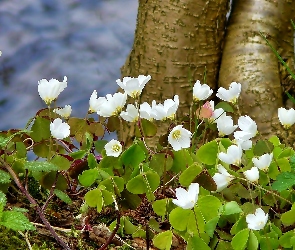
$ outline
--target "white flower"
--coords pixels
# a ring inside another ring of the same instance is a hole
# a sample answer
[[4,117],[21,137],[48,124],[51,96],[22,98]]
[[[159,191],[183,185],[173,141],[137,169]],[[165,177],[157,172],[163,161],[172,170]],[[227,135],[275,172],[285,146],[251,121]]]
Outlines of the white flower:
[[287,129],[291,127],[295,122],[295,110],[292,108],[288,109],[290,110],[286,110],[286,109],[281,107],[281,108],[278,109],[278,117],[281,124]]
[[254,230],[259,230],[263,229],[267,222],[268,218],[268,214],[265,214],[263,210],[261,208],[257,208],[255,212],[255,214],[248,214],[246,217],[246,221],[248,225],[248,228]]
[[63,82],[59,82],[58,80],[54,79],[52,79],[48,81],[46,79],[42,79],[39,81],[38,82],[38,91],[40,96],[44,102],[48,105],[50,105],[52,101],[54,101],[59,95],[67,86],[67,78],[65,75]]
[[244,172],[244,175],[248,181],[253,182],[258,182],[259,178],[259,171],[257,167],[252,167],[251,169]]
[[122,111],[120,115],[123,119],[130,122],[134,122],[138,120],[138,116],[139,116],[138,112],[138,108],[132,104],[128,104],[126,110],[127,111]]
[[66,122],[62,122],[62,121],[59,117],[52,122],[50,124],[50,129],[52,136],[56,138],[57,139],[63,139],[69,136],[70,134],[70,127]]
[[235,176],[230,175],[228,172],[223,166],[219,164],[217,167],[219,172],[220,173],[215,173],[213,177],[212,177],[217,186],[217,192],[221,191],[228,186],[232,179],[233,181],[234,177]]
[[216,123],[217,123],[218,119],[224,116],[226,116],[226,112],[221,108],[217,108],[219,109],[215,109],[213,112],[213,116],[212,114],[211,120]]
[[217,126],[219,132],[219,136],[229,135],[229,134],[233,133],[233,131],[239,126],[237,125],[233,125],[233,122],[232,117],[224,115],[224,116],[222,115],[216,120]]
[[226,88],[220,87],[218,90],[216,96],[222,100],[225,101],[233,103],[237,103],[236,102],[240,94],[241,90],[241,85],[240,83],[232,82],[230,85],[228,90],[224,89]]
[[189,148],[190,146],[191,139],[192,133],[189,131],[183,128],[182,129],[182,125],[178,125],[174,127],[169,134],[168,138],[168,142],[170,143],[173,148],[173,150],[177,151],[183,148]]
[[154,117],[152,111],[152,107],[146,102],[145,102],[141,104],[139,109],[140,117],[141,118],[143,118],[149,120],[153,120]]
[[213,91],[207,84],[201,84],[199,80],[198,79],[194,85],[193,90],[193,99],[196,103],[198,101],[207,99],[208,97],[212,95]]
[[107,156],[110,156],[117,157],[121,154],[122,150],[122,146],[119,141],[112,139],[111,141],[106,144],[104,148],[105,148]]
[[123,93],[115,93],[114,95],[108,94],[106,96],[98,111],[97,112],[98,115],[105,117],[115,116],[120,114],[126,102],[127,98],[127,97],[126,93],[122,94]]
[[190,209],[194,207],[198,199],[199,189],[199,184],[197,183],[191,183],[187,192],[185,189],[181,188],[176,188],[176,198],[178,199],[173,199],[172,202],[176,205],[184,209]]
[[66,119],[70,117],[72,110],[72,109],[70,105],[66,105],[64,106],[66,107],[62,108],[55,109],[52,111]]
[[235,139],[245,141],[250,139],[257,135],[257,126],[256,122],[252,120],[249,116],[240,116],[238,120],[238,124],[239,128],[243,131],[236,131],[234,134]]
[[250,140],[244,140],[246,141],[242,140],[236,139],[234,141],[236,145],[240,146],[243,150],[248,150],[252,148],[252,141]]
[[265,154],[261,156],[258,158],[253,158],[252,161],[254,164],[254,166],[263,171],[268,171],[268,169],[272,161],[273,157],[273,153],[269,154]]
[[228,153],[224,153],[222,152],[218,154],[218,158],[222,161],[228,164],[240,165],[242,156],[242,150],[240,146],[232,145],[228,147],[227,152]]
[[146,76],[142,75],[140,75],[136,78],[128,77],[124,77],[122,83],[120,79],[116,80],[117,84],[123,89],[124,89],[127,94],[133,98],[138,98],[146,84],[151,78],[151,76],[150,75]]
[[165,100],[164,103],[165,104],[156,104],[156,102],[154,99],[152,102],[152,112],[153,118],[157,120],[174,119],[175,117],[175,115],[179,105],[179,99],[178,95],[174,95],[174,100],[170,99]]
[[102,106],[103,104],[106,100],[104,97],[101,97],[97,98],[97,92],[98,91],[94,90],[90,97],[89,102],[89,108],[88,112],[91,113],[98,112]]

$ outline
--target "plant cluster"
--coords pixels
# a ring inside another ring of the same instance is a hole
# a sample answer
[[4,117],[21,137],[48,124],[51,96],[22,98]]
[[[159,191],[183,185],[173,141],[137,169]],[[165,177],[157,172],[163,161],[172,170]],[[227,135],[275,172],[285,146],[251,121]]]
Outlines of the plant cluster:
[[[64,202],[71,203],[70,194],[85,191],[83,212],[87,211],[87,207],[95,208],[99,214],[108,206],[118,217],[109,226],[111,233],[108,240],[100,249],[105,249],[117,233],[129,234],[133,237],[146,238],[148,247],[151,239],[154,246],[159,249],[173,249],[173,238],[185,240],[187,249],[291,249],[295,247],[294,225],[295,221],[294,192],[292,187],[295,183],[295,154],[294,149],[282,143],[277,136],[262,140],[255,139],[258,133],[256,123],[248,116],[239,116],[236,125],[230,113],[239,113],[238,101],[241,90],[241,83],[232,82],[229,89],[219,88],[216,95],[222,101],[215,105],[213,101],[206,101],[213,93],[209,86],[198,81],[194,84],[190,116],[180,120],[176,119],[179,100],[177,95],[160,103],[138,103],[141,92],[152,76],[141,75],[136,78],[126,77],[116,82],[125,92],[98,98],[95,89],[89,99],[89,109],[85,118],[71,117],[71,105],[55,108],[57,96],[67,87],[67,77],[61,82],[55,79],[47,80],[43,79],[38,82],[38,91],[48,108],[37,111],[24,130],[9,130],[0,132],[0,225],[17,231],[34,230],[35,226],[28,219],[21,208],[6,209],[6,196],[9,186],[15,185],[35,209],[44,224],[64,249],[70,249],[68,245],[58,236],[47,220],[44,211],[55,195]],[[107,133],[115,131],[121,132],[126,122],[134,123],[136,127],[136,137],[132,145],[128,147],[118,140],[104,140]],[[146,219],[145,225],[137,223],[122,215],[122,210],[127,208],[135,210],[143,201],[152,207],[153,216]],[[278,108],[278,116],[281,123],[288,131],[295,122],[295,109]],[[43,188],[48,190],[48,197],[42,205],[33,197],[28,187],[32,178]],[[170,124],[167,134],[161,135],[160,140],[151,148],[146,141],[147,138],[157,138],[157,126],[162,122]],[[218,137],[206,142],[206,133],[212,130],[218,131]],[[123,110],[129,98],[135,101]],[[169,224],[168,229],[161,229],[161,223]],[[91,225],[85,224],[83,230],[92,230]],[[98,113],[99,119],[93,116]]]

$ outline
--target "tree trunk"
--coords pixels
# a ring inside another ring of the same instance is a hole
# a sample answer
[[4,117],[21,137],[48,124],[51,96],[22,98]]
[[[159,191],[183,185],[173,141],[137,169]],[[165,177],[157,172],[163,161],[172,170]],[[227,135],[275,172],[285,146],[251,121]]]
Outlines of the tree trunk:
[[274,134],[281,128],[277,116],[278,108],[283,106],[282,91],[282,85],[287,78],[280,73],[278,60],[275,55],[258,32],[264,34],[275,49],[280,51],[285,59],[292,61],[293,55],[293,32],[290,21],[291,17],[294,12],[294,5],[293,1],[283,0],[278,1],[256,0],[235,0],[227,29],[221,65],[219,81],[220,86],[227,87],[233,81],[242,83],[242,92],[239,104],[240,109],[243,114],[247,114],[258,123],[258,129],[261,135],[266,136]]
[[[136,77],[140,74],[146,75],[151,74],[152,78],[147,84],[142,95],[140,102],[147,102],[151,104],[152,100],[159,102],[169,98],[173,99],[174,94],[179,94],[180,104],[180,114],[185,115],[189,114],[189,107],[192,101],[192,87],[195,81],[200,79],[203,84],[204,73],[206,70],[206,83],[215,89],[217,80],[221,56],[221,48],[225,29],[226,15],[228,8],[228,0],[155,0],[140,0],[138,9],[137,24],[133,48],[122,69],[122,76],[131,76]],[[121,140],[126,142],[130,141],[134,132],[134,127],[126,128]],[[161,131],[167,130],[167,127],[161,127]]]

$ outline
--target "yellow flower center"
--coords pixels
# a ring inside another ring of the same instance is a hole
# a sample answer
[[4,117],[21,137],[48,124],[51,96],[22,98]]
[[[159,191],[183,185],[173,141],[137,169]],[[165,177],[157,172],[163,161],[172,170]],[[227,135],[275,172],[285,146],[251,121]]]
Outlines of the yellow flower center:
[[173,139],[177,140],[180,139],[181,135],[181,134],[180,130],[177,130],[173,132],[172,135]]
[[113,145],[112,148],[112,150],[115,152],[119,152],[120,150],[120,146],[116,144],[117,145]]
[[116,116],[120,114],[122,110],[122,106],[121,108],[120,106],[116,108],[112,114],[114,116]]
[[130,94],[130,95],[132,98],[137,99],[139,97],[140,93],[138,90],[134,90],[136,91],[132,91]]

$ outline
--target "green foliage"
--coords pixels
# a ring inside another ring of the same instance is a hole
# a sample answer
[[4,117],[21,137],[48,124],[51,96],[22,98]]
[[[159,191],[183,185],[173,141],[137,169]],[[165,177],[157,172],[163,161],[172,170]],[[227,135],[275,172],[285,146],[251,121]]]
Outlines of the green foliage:
[[216,161],[218,150],[218,146],[216,141],[211,141],[201,146],[197,151],[196,155],[199,160],[203,163],[208,165],[212,165],[216,163]]
[[[155,248],[168,250],[172,248],[174,238],[181,238],[186,244],[186,249],[235,249],[268,249],[295,248],[295,238],[292,227],[295,223],[294,195],[295,175],[295,151],[275,135],[268,139],[261,140],[256,137],[254,144],[242,152],[242,156],[236,161],[230,161],[240,153],[230,156],[229,147],[239,150],[231,135],[226,138],[208,138],[216,128],[216,120],[211,117],[200,120],[200,108],[204,106],[204,102],[192,103],[190,117],[185,117],[180,121],[176,120],[174,114],[157,122],[139,117],[131,126],[134,131],[134,142],[117,142],[112,148],[105,139],[108,132],[117,132],[128,122],[116,113],[123,107],[119,107],[108,117],[100,117],[98,122],[88,116],[84,118],[71,117],[65,119],[70,127],[70,134],[56,140],[50,126],[55,117],[63,117],[54,113],[51,107],[37,112],[36,116],[28,124],[28,130],[0,131],[0,227],[17,231],[32,230],[36,229],[26,216],[27,211],[21,203],[18,208],[7,209],[6,204],[10,189],[18,189],[34,207],[38,204],[52,205],[54,195],[71,206],[76,206],[71,197],[82,197],[85,201],[80,211],[86,215],[88,207],[95,208],[97,213],[110,212],[121,215],[119,229],[116,233],[122,236],[138,237],[145,238],[147,230]],[[265,154],[272,154],[271,162],[260,162],[265,168],[259,171],[259,178],[254,181],[244,173],[256,165],[255,158],[265,157]],[[266,225],[260,217],[263,229],[258,230],[250,229],[249,220],[255,216],[259,207],[268,213]],[[238,106],[223,102],[216,104],[215,109],[221,108],[228,113],[236,113]],[[167,123],[170,127],[163,134],[159,134],[161,122]],[[108,220],[110,230],[115,230],[117,221],[112,218]],[[134,218],[122,216],[127,208]],[[207,107],[208,116],[214,111]],[[287,93],[290,99],[295,100]]]
[[37,161],[28,161],[24,162],[24,168],[34,172],[40,171],[45,172],[49,172],[51,171],[58,170],[58,166],[50,162],[44,161],[45,162]]
[[172,235],[173,235],[172,231],[168,230],[166,231],[156,235],[153,239],[153,245],[159,249],[169,250],[172,244]]

